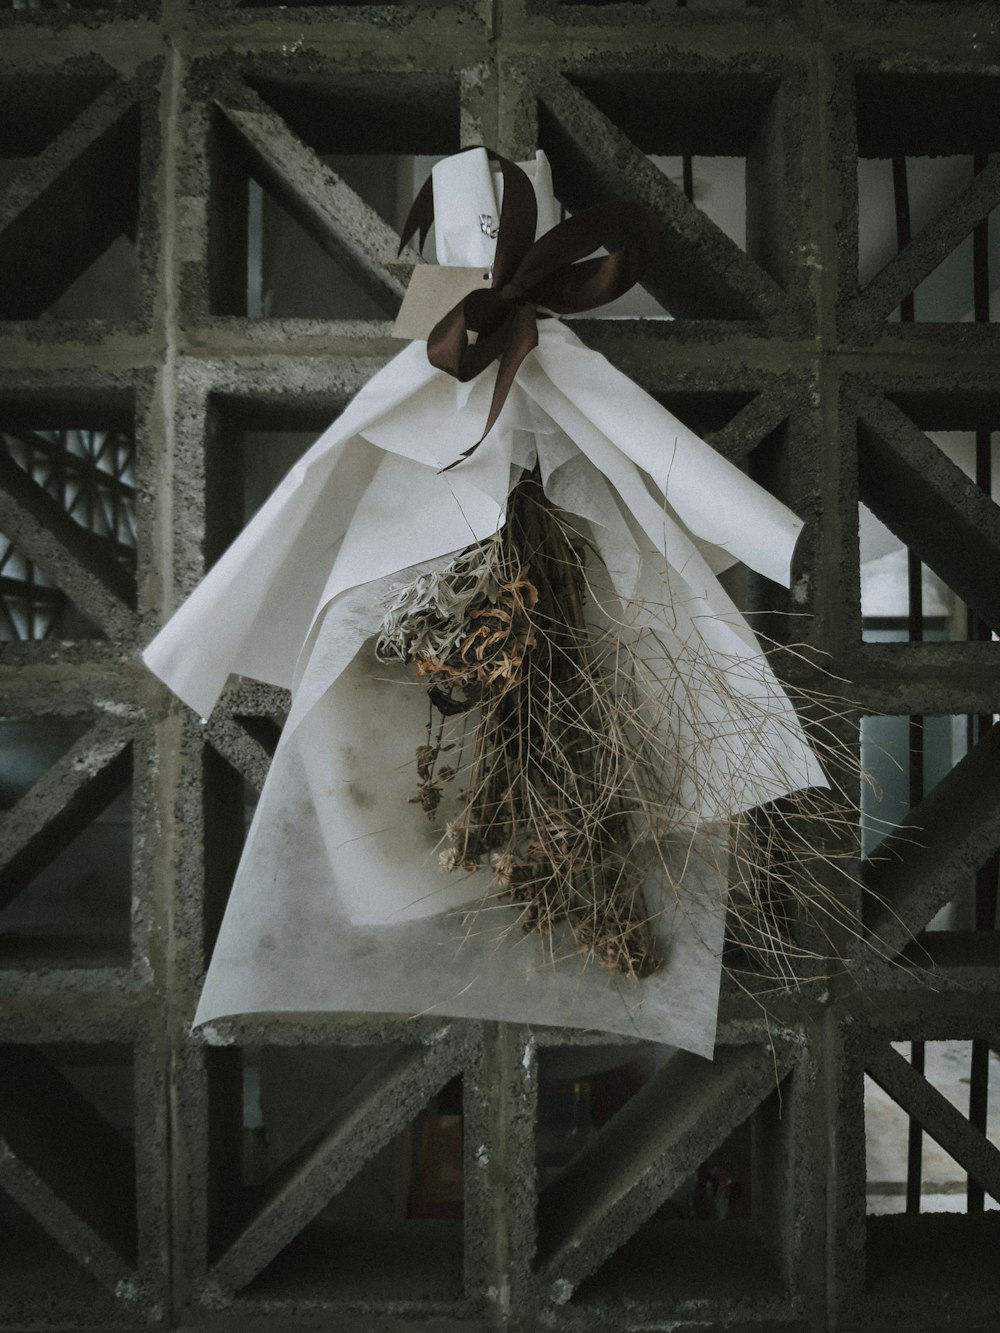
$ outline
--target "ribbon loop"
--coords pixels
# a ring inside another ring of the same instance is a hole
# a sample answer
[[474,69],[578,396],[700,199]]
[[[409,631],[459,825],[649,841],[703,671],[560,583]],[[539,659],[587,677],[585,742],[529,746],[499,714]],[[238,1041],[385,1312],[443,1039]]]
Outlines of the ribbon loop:
[[[489,161],[499,164],[504,184],[491,288],[470,293],[440,320],[427,339],[429,363],[465,383],[498,359],[500,363],[488,418],[482,435],[451,467],[469,457],[491,430],[499,416],[522,361],[538,345],[537,312],[539,305],[556,314],[574,314],[609,303],[635,285],[654,252],[653,225],[642,207],[625,201],[611,201],[588,209],[557,225],[535,241],[537,206],[531,181],[518,165],[487,149]],[[432,181],[429,177],[416,197],[403,228],[400,250],[419,231],[421,249],[434,216]],[[601,257],[594,251],[617,240],[620,248]]]

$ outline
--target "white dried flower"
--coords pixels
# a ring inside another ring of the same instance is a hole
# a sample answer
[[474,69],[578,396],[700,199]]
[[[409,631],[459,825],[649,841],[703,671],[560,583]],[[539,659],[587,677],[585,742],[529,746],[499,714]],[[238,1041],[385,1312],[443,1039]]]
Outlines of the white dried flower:
[[496,571],[500,554],[499,537],[494,537],[463,552],[440,568],[422,573],[408,584],[395,584],[390,587],[374,653],[379,661],[407,661],[418,655],[443,661],[468,634],[467,613],[473,603],[481,599],[494,600],[497,592]]
[[493,873],[494,883],[499,887],[505,889],[509,888],[511,884],[514,865],[514,859],[512,853],[508,851],[495,851],[490,854],[489,860]]

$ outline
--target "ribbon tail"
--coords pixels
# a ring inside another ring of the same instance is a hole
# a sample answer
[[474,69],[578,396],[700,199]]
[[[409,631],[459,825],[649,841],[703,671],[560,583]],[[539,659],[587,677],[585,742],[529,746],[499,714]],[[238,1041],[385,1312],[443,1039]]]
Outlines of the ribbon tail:
[[528,354],[538,345],[538,339],[535,306],[529,303],[519,308],[511,326],[510,333],[501,357],[486,425],[478,440],[441,471],[446,472],[472,456],[493,428],[503,408],[519,368]]
[[434,220],[434,210],[432,178],[429,176],[415,198],[400,235],[400,240],[397,256],[401,255],[404,248],[415,233],[419,232],[419,251],[422,252],[430,227]]

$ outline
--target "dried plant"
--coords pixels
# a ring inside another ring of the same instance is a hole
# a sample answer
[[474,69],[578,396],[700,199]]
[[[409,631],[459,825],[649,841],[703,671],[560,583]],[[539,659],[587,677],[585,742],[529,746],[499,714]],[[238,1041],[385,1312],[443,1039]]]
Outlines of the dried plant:
[[[661,966],[644,887],[654,875],[684,905],[690,878],[677,870],[677,848],[700,821],[680,795],[702,779],[698,748],[712,746],[724,726],[758,729],[762,747],[787,727],[790,740],[800,725],[779,691],[772,704],[738,686],[751,657],[726,659],[706,649],[697,633],[667,645],[654,630],[618,622],[592,584],[586,527],[553,507],[534,472],[512,488],[504,529],[435,572],[393,592],[377,643],[379,659],[410,661],[427,683],[431,708],[425,742],[417,749],[418,803],[436,821],[445,783],[461,781],[460,812],[444,829],[443,870],[492,868],[493,899],[513,906],[521,929],[546,934],[564,922],[578,948],[615,972],[637,981]],[[785,985],[842,953],[844,933],[858,933],[852,872],[857,815],[843,783],[828,789],[807,789],[731,819],[730,841],[707,878],[729,894],[730,934],[741,955],[731,970]],[[809,715],[810,739],[830,774],[857,779],[857,767],[839,736],[838,724],[851,705],[831,694],[798,690],[794,701]],[[442,743],[445,718],[463,713],[469,721],[457,758]],[[725,719],[700,715],[702,697],[723,700]],[[688,855],[705,855],[702,842],[691,836]],[[741,774],[728,776],[737,793]]]

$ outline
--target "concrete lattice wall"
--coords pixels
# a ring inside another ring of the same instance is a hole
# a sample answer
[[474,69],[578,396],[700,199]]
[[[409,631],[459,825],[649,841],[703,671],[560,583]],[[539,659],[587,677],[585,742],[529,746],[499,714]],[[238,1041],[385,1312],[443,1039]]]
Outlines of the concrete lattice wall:
[[[233,533],[246,430],[318,430],[395,350],[387,325],[407,279],[390,225],[318,160],[320,154],[436,154],[484,141],[515,157],[543,145],[569,207],[620,194],[644,202],[658,222],[660,251],[645,284],[675,320],[578,321],[581,336],[790,502],[808,521],[789,609],[861,713],[984,716],[977,745],[911,814],[917,833],[869,876],[886,906],[872,926],[891,955],[969,884],[1000,843],[1000,740],[987,725],[1000,706],[996,643],[863,644],[859,606],[858,503],[860,497],[991,627],[1000,626],[1000,516],[923,431],[1000,429],[1000,343],[987,317],[956,325],[888,321],[895,308],[1000,202],[1000,76],[1000,17],[994,4],[828,0],[580,5],[549,0],[292,8],[176,0],[100,9],[84,1],[65,10],[0,10],[0,159],[10,159],[0,200],[0,428],[14,436],[78,429],[134,435],[137,564],[118,562],[13,462],[0,464],[0,532],[82,612],[80,636],[2,644],[0,697],[12,747],[22,735],[38,771],[13,789],[0,825],[1,906],[25,899],[59,852],[64,876],[89,828],[112,845],[110,810],[131,810],[131,900],[99,900],[111,927],[97,938],[51,886],[54,919],[5,934],[0,1001],[0,1328],[479,1328],[852,1330],[996,1328],[998,1213],[865,1219],[863,1074],[866,1069],[994,1195],[1000,1188],[999,1150],[901,1058],[891,1041],[1000,1040],[995,922],[974,933],[935,932],[915,973],[849,939],[847,973],[760,1006],[727,987],[715,1063],[680,1056],[652,1076],[536,1205],[535,1144],[539,1079],[557,1048],[589,1043],[566,1033],[413,1019],[231,1022],[190,1034],[196,992],[242,840],[247,787],[259,789],[286,703],[280,692],[235,683],[204,725],[143,671],[137,652]],[[246,317],[248,175],[253,175],[385,311],[384,321]],[[857,284],[857,158],[974,154],[980,173],[862,289]],[[373,1224],[370,1201],[408,1169],[408,1124],[457,1076],[464,1096],[465,1219]],[[648,161],[647,154],[723,154],[747,159],[747,250],[739,250]],[[667,1217],[661,1205],[743,1125],[753,1216],[719,1221]],[[136,241],[138,265],[112,318],[60,317],[60,295],[124,233]],[[252,1170],[254,1079],[265,1117],[284,1117],[289,1155],[279,1171]],[[370,1162],[356,1200],[321,1234],[314,1223]],[[775,590],[752,585],[747,596],[769,605]]]

